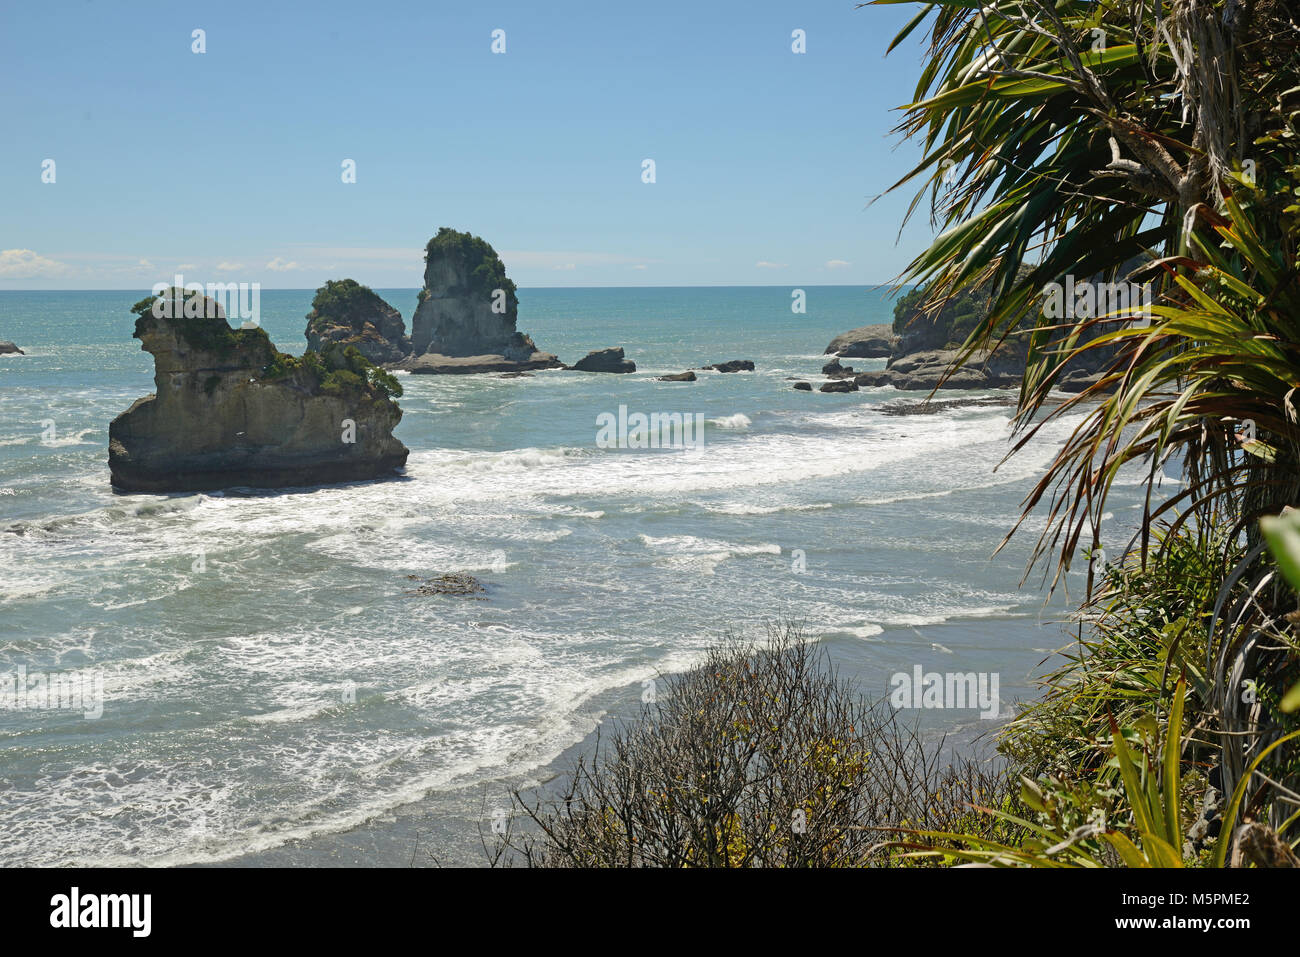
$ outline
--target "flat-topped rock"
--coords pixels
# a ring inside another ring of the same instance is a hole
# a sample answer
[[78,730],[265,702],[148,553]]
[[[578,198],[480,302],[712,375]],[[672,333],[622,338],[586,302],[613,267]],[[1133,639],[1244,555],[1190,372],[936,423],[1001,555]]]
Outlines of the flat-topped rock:
[[393,369],[409,371],[413,374],[464,374],[521,372],[540,369],[563,368],[563,364],[553,355],[535,351],[526,359],[515,359],[499,354],[491,354],[460,356],[450,356],[437,353],[427,353],[409,358],[388,367]]
[[694,371],[687,371],[676,374],[670,374],[657,377],[658,381],[681,382],[692,382],[697,381],[697,377]]

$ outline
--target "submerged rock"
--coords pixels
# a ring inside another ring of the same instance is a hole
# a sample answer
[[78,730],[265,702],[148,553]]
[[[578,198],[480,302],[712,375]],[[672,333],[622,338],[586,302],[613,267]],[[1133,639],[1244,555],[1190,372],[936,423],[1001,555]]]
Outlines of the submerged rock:
[[25,352],[10,341],[0,341],[0,355],[12,354],[25,355]]
[[878,406],[878,410],[881,414],[891,416],[906,416],[935,414],[960,408],[973,407],[1015,407],[1016,399],[1009,397],[987,396],[948,400],[932,400],[928,399],[916,402],[894,400]]
[[[430,579],[406,594],[424,596],[449,595],[464,597],[472,597],[476,600],[487,600],[481,596],[486,593],[486,588],[473,576],[462,573],[449,573]],[[412,579],[418,580],[418,576],[407,576]]]
[[697,377],[694,371],[687,371],[676,374],[671,374],[657,377],[658,381],[681,382],[692,382],[697,381]]
[[418,307],[412,319],[411,355],[392,367],[428,374],[453,374],[519,371],[562,367],[556,356],[539,351],[530,337],[516,330],[518,302],[515,283],[506,277],[504,265],[491,245],[480,238],[444,227],[426,245],[426,267]]
[[614,347],[590,352],[587,356],[568,368],[574,371],[614,373],[631,373],[636,371],[636,364],[630,360],[625,359],[623,347]]
[[232,330],[216,300],[170,291],[137,303],[134,335],[154,358],[156,393],[140,399],[110,423],[109,462],[113,486],[123,491],[154,492],[209,490],[236,486],[283,487],[367,480],[391,475],[405,465],[409,450],[391,434],[402,415],[393,397],[402,394],[397,379],[370,364],[356,349],[328,344],[322,354],[308,352],[300,359],[278,352],[260,327]]
[[370,289],[350,279],[328,282],[316,291],[305,334],[309,350],[320,353],[329,342],[345,347],[353,346],[373,364],[395,363],[406,357],[412,348],[400,313]]
[[713,370],[722,373],[732,373],[742,371],[754,371],[755,365],[752,360],[740,360],[737,359],[724,362],[708,365],[702,368],[705,370]]

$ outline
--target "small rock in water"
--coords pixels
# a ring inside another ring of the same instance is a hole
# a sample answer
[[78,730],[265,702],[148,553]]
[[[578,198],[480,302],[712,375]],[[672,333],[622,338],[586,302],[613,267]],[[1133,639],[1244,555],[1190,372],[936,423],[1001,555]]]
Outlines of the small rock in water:
[[824,393],[846,393],[855,391],[859,391],[859,386],[851,379],[842,379],[825,383],[820,387],[820,391]]
[[25,355],[25,352],[14,343],[10,341],[0,341],[0,355],[11,354]]
[[742,371],[755,371],[755,363],[751,360],[744,360],[735,359],[727,361],[713,364],[702,367],[705,370],[713,370],[723,373],[732,373]]
[[812,391],[812,387],[810,383],[805,381],[799,381],[792,387],[796,390],[803,391]]
[[[482,583],[471,575],[459,573],[449,573],[430,579],[409,594],[424,596],[447,595],[473,597],[477,600],[487,600],[481,597],[486,591]],[[408,578],[418,580],[418,576],[407,576]]]
[[619,346],[591,352],[569,368],[573,371],[617,373],[629,373],[637,371],[634,362],[625,358],[624,349]]
[[697,377],[694,371],[686,371],[678,374],[673,374],[657,377],[659,381],[680,382],[690,382],[697,381]]

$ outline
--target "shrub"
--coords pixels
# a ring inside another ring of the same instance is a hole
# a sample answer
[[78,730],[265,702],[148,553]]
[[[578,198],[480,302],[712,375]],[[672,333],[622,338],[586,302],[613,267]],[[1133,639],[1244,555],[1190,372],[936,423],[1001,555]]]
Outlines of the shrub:
[[598,743],[594,756],[578,760],[556,797],[512,795],[524,826],[497,838],[492,863],[525,863],[531,866],[796,867],[858,866],[889,859],[888,842],[892,827],[982,827],[990,834],[1004,826],[973,813],[968,805],[977,801],[1003,806],[1012,798],[1001,777],[969,763],[946,769],[936,747],[926,747],[917,731],[902,724],[888,704],[866,702],[831,668],[824,650],[805,641],[798,625],[769,625],[765,644],[757,645],[731,636],[695,669],[668,679],[658,701],[645,708],[639,720],[616,725],[610,741]]

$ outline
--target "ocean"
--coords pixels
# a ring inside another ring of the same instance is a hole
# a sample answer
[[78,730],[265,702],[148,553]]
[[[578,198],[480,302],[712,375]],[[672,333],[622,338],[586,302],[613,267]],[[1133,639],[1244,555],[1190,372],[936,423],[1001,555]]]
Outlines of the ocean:
[[[71,709],[0,709],[0,865],[343,863],[404,866],[431,847],[443,864],[481,861],[476,825],[505,785],[553,776],[608,712],[628,708],[647,680],[688,667],[729,630],[757,634],[765,620],[797,619],[870,697],[886,695],[892,673],[923,669],[998,674],[1001,718],[1036,691],[1033,677],[1047,653],[1070,642],[1064,599],[1046,603],[1036,576],[1019,586],[1038,522],[993,556],[1030,486],[1079,416],[1049,426],[1042,440],[1008,461],[1010,406],[972,404],[924,415],[887,415],[899,402],[924,396],[883,388],[842,395],[793,391],[791,376],[821,383],[822,350],[836,333],[893,317],[884,291],[860,287],[807,287],[807,313],[793,314],[788,287],[520,289],[519,329],[570,363],[592,350],[621,344],[639,368],[629,376],[544,370],[529,378],[402,376],[404,417],[396,434],[412,450],[405,476],[391,481],[298,490],[152,496],[115,494],[109,487],[107,432],[110,420],[152,389],[152,360],[132,337],[131,305],[147,291],[0,292],[0,334],[29,352],[0,361],[0,675],[88,673],[103,681],[102,716]],[[700,449],[601,448],[598,418],[632,412],[703,416]],[[262,324],[280,350],[301,354],[312,290],[266,290],[261,295]],[[971,710],[917,712],[926,729],[967,739],[995,724]],[[448,573],[473,574],[488,590],[478,597],[412,595],[419,581]],[[661,383],[653,377],[734,358],[755,360],[755,373],[700,373],[697,383]],[[417,290],[377,290],[410,321]],[[1122,488],[1111,503],[1119,528],[1138,498]],[[883,368],[885,360],[843,360],[859,371]]]

